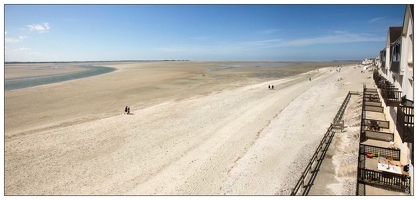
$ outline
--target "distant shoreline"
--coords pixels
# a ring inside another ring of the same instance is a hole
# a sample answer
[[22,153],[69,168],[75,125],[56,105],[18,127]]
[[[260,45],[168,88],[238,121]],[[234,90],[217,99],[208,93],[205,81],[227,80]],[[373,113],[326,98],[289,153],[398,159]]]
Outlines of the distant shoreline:
[[[153,63],[154,61],[142,60],[144,61],[134,61],[127,61],[77,62],[33,62],[29,63],[19,62],[9,62],[5,64],[6,68],[5,75],[8,75],[10,69],[14,68],[14,66],[19,66],[26,71],[21,71],[18,73],[27,73],[29,68],[35,69],[33,65],[34,65],[40,68],[46,67],[46,64],[51,65],[60,65],[77,64],[73,67],[82,68],[90,68],[86,70],[75,72],[59,73],[34,75],[32,71],[29,76],[15,76],[18,78],[8,78],[5,76],[5,91],[14,90],[60,82],[94,76],[110,72],[116,70],[116,68],[106,67],[102,67],[99,65],[108,66],[112,66],[113,64],[136,63]],[[239,70],[244,73],[249,70],[251,71],[253,67],[259,67],[258,69],[264,68],[264,72],[260,71],[253,73],[250,77],[269,78],[279,78],[328,66],[344,65],[348,64],[352,64],[356,62],[335,61],[331,62],[319,61],[315,62],[301,61],[245,61],[241,62],[231,61],[209,61],[193,62],[186,61],[191,66],[206,63],[217,66],[218,67],[209,67],[205,70],[206,74],[210,71],[222,71]],[[154,60],[158,62],[170,63],[170,60],[164,60],[160,61]],[[101,70],[97,71],[91,69],[98,66]],[[276,67],[280,67],[280,70],[268,70]],[[181,63],[182,60],[176,60],[172,62],[177,62]],[[235,67],[239,65],[242,67]]]
[[290,62],[294,63],[302,62],[300,63],[313,62],[360,62],[363,60],[345,60],[317,61],[306,61],[286,60],[265,60],[245,61],[233,60],[229,61],[223,60],[212,60],[214,61],[206,60],[174,60],[166,59],[164,60],[119,60],[99,61],[38,61],[40,62],[36,61],[30,62],[32,61],[26,61],[22,62],[18,61],[4,62],[4,64],[31,64],[38,63],[36,64],[53,63],[98,63],[106,62],[110,63],[117,62],[174,62],[172,61],[177,62],[175,61],[182,62],[286,62],[284,63]]

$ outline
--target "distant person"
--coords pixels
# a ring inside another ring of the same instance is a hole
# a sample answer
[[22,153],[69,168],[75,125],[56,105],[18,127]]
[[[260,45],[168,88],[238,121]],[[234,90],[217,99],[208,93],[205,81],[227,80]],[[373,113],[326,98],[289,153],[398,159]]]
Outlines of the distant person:
[[124,113],[125,115],[128,111],[128,106],[126,106],[125,109],[125,113]]
[[271,87],[274,91],[274,85],[273,85]]
[[130,115],[130,107],[128,107],[127,110],[127,114]]
[[268,89],[270,89],[270,85],[268,85]]
[[309,81],[311,81],[311,78],[309,78]]

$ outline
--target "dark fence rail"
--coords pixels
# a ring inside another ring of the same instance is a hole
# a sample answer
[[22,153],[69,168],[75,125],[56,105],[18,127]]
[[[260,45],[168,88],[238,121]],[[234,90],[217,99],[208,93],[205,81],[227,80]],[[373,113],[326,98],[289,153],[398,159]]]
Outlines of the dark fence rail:
[[409,193],[410,185],[410,179],[407,175],[403,175],[385,172],[383,172],[367,169],[362,168],[358,168],[358,182],[364,184],[386,189],[391,190]]
[[[361,177],[360,170],[365,168],[366,155],[365,154],[361,154],[359,153],[358,161],[357,178],[356,196],[365,196],[366,194],[366,188],[365,190],[366,185],[360,182],[359,181],[359,177]],[[359,148],[359,152],[360,152],[362,147],[365,148],[362,146],[360,144]]]
[[397,119],[396,123],[397,129],[403,142],[413,143],[414,139],[414,111],[412,106],[399,106],[397,112]]
[[402,96],[402,91],[400,91],[396,89],[383,89],[381,90],[382,94],[382,97],[387,107],[388,106],[397,106],[401,103],[402,99],[401,94]]
[[343,115],[350,99],[351,97],[351,95],[358,95],[361,93],[353,91],[349,91],[345,99],[340,107],[340,108],[337,113],[333,120],[333,127],[336,128],[340,128],[342,133],[344,127],[344,120],[342,120]]
[[[324,136],[305,169],[300,178],[291,192],[291,196],[297,195],[301,187],[306,188],[301,195],[307,195],[311,186],[312,186],[313,180],[316,175],[323,160],[330,144],[335,133],[332,129],[333,129],[336,122],[342,126],[341,131],[344,126],[343,120],[341,120],[350,99],[352,95],[358,95],[361,93],[353,91],[350,91],[347,95],[341,106],[334,119],[334,124],[331,124]],[[306,182],[309,177],[311,179]],[[309,176],[310,172],[312,174]],[[315,167],[312,166],[315,164]]]
[[392,133],[383,132],[379,132],[364,130],[363,133],[364,134],[366,139],[372,139],[382,141],[394,141],[394,134]]
[[360,144],[359,151],[359,155],[372,154],[378,155],[380,152],[380,156],[383,157],[389,158],[393,158],[393,160],[400,161],[400,150],[398,149],[386,148],[375,146]]
[[[330,143],[335,132],[332,131],[333,127],[332,123],[328,129],[326,133],[320,143],[302,174],[296,185],[292,191],[290,196],[294,196],[298,194],[299,190],[302,186],[304,187],[306,186],[305,181],[310,177],[309,174],[314,172],[312,170],[314,164],[320,164],[318,158],[320,156],[323,158]],[[313,168],[317,170],[317,167]],[[320,154],[321,152],[322,156]]]
[[372,130],[372,129],[374,125],[377,126],[375,125],[379,126],[375,128],[383,129],[381,128],[389,129],[390,125],[390,121],[381,120],[369,119],[362,119],[362,126],[365,126],[363,130]]
[[379,83],[382,79],[382,77],[376,70],[373,74],[373,78],[376,85],[379,85]]

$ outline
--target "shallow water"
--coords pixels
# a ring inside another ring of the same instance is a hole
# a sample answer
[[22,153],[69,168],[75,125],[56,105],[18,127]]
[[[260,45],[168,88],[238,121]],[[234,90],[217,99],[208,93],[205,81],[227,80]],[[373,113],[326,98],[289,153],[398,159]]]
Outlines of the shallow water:
[[76,66],[79,67],[89,69],[85,71],[66,74],[47,76],[38,77],[24,78],[17,79],[7,80],[4,81],[4,89],[5,91],[25,88],[42,85],[60,82],[88,77],[102,74],[111,72],[117,69],[114,68],[98,66]]
[[260,62],[260,63],[242,64],[231,65],[227,64],[223,64],[219,65],[221,67],[213,68],[207,68],[206,71],[217,71],[229,69],[234,68],[245,68],[254,67],[267,68],[282,67],[291,65],[293,63],[277,62]]

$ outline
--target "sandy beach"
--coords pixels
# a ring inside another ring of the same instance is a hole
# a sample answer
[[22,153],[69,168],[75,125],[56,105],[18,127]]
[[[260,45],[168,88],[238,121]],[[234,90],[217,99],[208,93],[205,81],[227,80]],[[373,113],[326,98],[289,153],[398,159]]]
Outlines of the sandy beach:
[[[288,195],[296,183],[349,91],[361,91],[363,83],[372,84],[371,73],[360,73],[361,69],[354,64],[342,66],[340,73],[335,70],[340,63],[300,63],[293,66],[276,68],[256,67],[257,63],[230,62],[229,65],[245,65],[250,67],[228,68],[221,70],[206,70],[223,67],[225,62],[176,62],[110,63],[97,63],[118,69],[114,72],[87,78],[5,92],[5,195],[249,195]],[[5,77],[29,77],[24,70],[9,76],[5,70]],[[130,106],[132,115],[124,114],[125,105]],[[267,89],[269,85],[274,85],[274,90]]]

